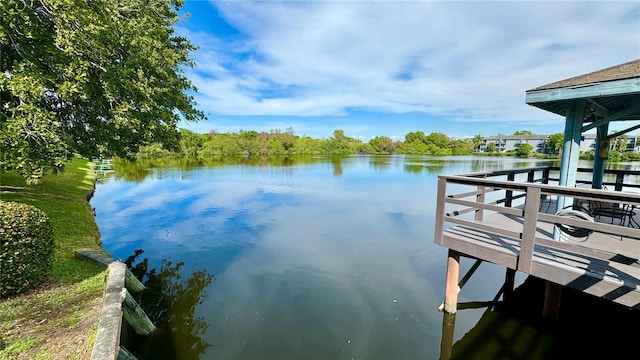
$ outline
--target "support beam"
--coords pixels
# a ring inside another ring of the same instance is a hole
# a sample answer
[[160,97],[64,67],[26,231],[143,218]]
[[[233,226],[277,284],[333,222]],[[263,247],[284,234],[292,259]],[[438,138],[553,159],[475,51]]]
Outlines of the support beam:
[[[575,100],[567,111],[561,161],[559,181],[559,186],[563,186],[574,187],[576,182],[581,138],[581,130],[584,119],[585,100]],[[556,212],[566,206],[571,205],[570,200],[563,197],[559,197]]]
[[608,128],[609,122],[597,127],[597,133],[595,147],[596,145],[596,153],[594,158],[592,178],[592,188],[597,189],[601,189],[603,181],[604,173],[604,163],[608,156],[609,144],[607,137],[608,132]]
[[449,314],[455,314],[457,310],[458,284],[460,265],[460,254],[453,250],[449,249],[447,261],[447,269],[445,286],[445,290],[444,311]]
[[577,100],[569,109],[567,113],[564,135],[559,184],[561,186],[574,186],[577,174],[577,166],[579,154],[581,138],[581,129],[584,118],[584,100]]
[[[572,101],[572,105],[568,107],[566,117],[564,136],[560,169],[559,186],[575,187],[576,182],[582,129],[582,125],[584,121],[584,117],[586,101],[583,99]],[[556,207],[556,212],[572,204],[572,198],[567,198],[562,196],[558,196]],[[560,232],[555,226],[553,235],[556,240],[560,240]]]
[[511,269],[506,267],[505,281],[503,289],[504,289],[503,298],[504,302],[508,302],[513,294],[514,289],[515,285],[515,280],[516,270]]
[[[467,272],[460,281],[457,288],[458,293],[460,292],[462,288],[475,272],[483,261],[484,260],[478,259],[477,259],[470,269]],[[444,303],[443,303],[439,306],[438,310],[441,312],[444,310]]]
[[633,131],[640,128],[640,124],[633,126],[624,130],[611,134],[607,136],[607,139],[610,139],[615,138]]
[[601,125],[608,123],[612,121],[617,121],[624,120],[625,117],[640,113],[640,104],[637,104],[624,109],[615,113],[611,113],[596,122],[591,123],[586,125],[582,128],[582,132],[584,132]]
[[545,319],[549,319],[557,321],[559,316],[560,304],[561,298],[562,286],[549,281],[547,281],[546,285],[543,312],[543,316]]
[[455,319],[455,314],[443,313],[442,334],[440,348],[440,355],[439,359],[446,360],[451,358],[454,339]]

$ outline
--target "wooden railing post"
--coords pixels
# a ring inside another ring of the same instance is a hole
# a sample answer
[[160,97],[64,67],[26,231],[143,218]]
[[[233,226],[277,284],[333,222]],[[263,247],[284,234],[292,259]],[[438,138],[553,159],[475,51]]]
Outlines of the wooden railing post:
[[446,183],[448,182],[443,178],[439,178],[438,180],[436,204],[436,216],[434,230],[434,242],[437,244],[442,245],[444,225],[445,209]]
[[543,170],[542,178],[542,182],[543,184],[547,184],[549,183],[550,169],[551,168],[547,168]]
[[615,187],[615,191],[621,191],[623,186],[625,174],[621,171],[618,171],[616,174]]
[[527,178],[527,182],[532,183],[535,181],[535,170],[530,170],[528,173]]
[[520,253],[517,266],[518,270],[522,271],[528,274],[531,272],[532,263],[535,243],[536,230],[538,218],[538,213],[540,202],[541,189],[537,187],[528,187],[527,189],[525,205],[523,230],[520,249]]
[[[479,203],[485,203],[486,187],[484,186],[478,186],[477,188],[479,192],[479,193],[476,197],[476,202]],[[484,213],[484,209],[480,208],[475,211],[475,220],[478,221],[482,221],[483,219]]]
[[[505,207],[512,207],[513,190],[508,190],[506,191],[505,202]],[[509,172],[507,176],[507,181],[511,181],[511,182],[515,181],[515,172]]]

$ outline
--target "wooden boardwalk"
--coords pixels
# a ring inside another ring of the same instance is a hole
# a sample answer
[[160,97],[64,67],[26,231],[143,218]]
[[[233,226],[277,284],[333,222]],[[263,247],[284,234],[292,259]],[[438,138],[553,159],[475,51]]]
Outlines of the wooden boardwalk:
[[[569,188],[531,182],[520,182],[488,179],[475,176],[441,176],[439,182],[435,242],[449,249],[448,278],[445,293],[445,310],[454,314],[456,309],[458,274],[456,268],[459,256],[474,258],[504,266],[510,271],[519,271],[544,280],[556,285],[556,294],[550,293],[550,302],[558,301],[561,287],[566,286],[635,309],[640,309],[640,229],[627,226],[620,225],[620,219],[601,217],[592,222],[572,217],[555,215],[555,204],[548,206],[547,202],[558,197],[569,197],[576,202],[594,199],[636,207],[640,204],[640,195],[589,189]],[[556,224],[588,229],[592,232],[586,237],[572,237],[558,231]],[[460,185],[469,186],[471,191],[460,191]],[[447,191],[447,187],[456,188],[455,192]]]

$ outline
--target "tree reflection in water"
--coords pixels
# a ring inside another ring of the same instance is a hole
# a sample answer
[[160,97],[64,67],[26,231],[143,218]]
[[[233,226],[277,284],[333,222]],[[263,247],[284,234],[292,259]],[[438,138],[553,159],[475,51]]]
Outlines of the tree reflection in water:
[[182,269],[184,262],[173,263],[167,259],[163,259],[159,271],[154,268],[149,270],[149,261],[147,257],[135,263],[138,258],[144,251],[138,248],[125,262],[132,272],[146,287],[138,296],[138,301],[152,322],[156,325],[157,329],[145,345],[144,354],[135,354],[141,359],[198,359],[210,345],[202,337],[208,326],[202,317],[195,318],[194,313],[196,308],[202,301],[204,297],[204,290],[211,282],[214,276],[203,269],[197,270],[185,277]]

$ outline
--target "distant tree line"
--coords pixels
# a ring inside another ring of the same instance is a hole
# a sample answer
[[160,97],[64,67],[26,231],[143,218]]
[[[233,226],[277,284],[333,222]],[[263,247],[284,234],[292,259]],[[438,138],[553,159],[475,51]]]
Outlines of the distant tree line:
[[[267,132],[247,131],[241,130],[237,133],[220,133],[214,130],[203,134],[184,129],[179,129],[179,145],[177,149],[166,149],[159,143],[141,147],[137,155],[145,157],[154,157],[170,155],[179,155],[191,157],[223,156],[227,157],[264,158],[275,156],[298,155],[398,154],[427,155],[443,156],[448,155],[465,155],[481,153],[485,155],[554,158],[560,156],[563,143],[563,133],[549,134],[545,140],[545,153],[536,153],[532,146],[526,143],[521,144],[518,149],[504,152],[497,151],[494,143],[488,143],[483,152],[479,150],[484,138],[481,134],[470,138],[456,139],[439,132],[426,134],[422,131],[408,132],[402,140],[394,140],[385,136],[376,136],[366,142],[345,135],[343,130],[335,129],[332,137],[319,139],[296,135],[291,127],[283,131],[278,129]],[[640,154],[625,152],[626,141],[623,137],[612,140],[612,148],[609,153],[609,160],[619,161],[640,160]],[[593,159],[593,152],[586,152],[580,155],[584,159]],[[532,135],[528,130],[516,131],[513,135]]]
[[160,143],[142,147],[137,154],[143,156],[159,156],[173,154],[189,156],[228,156],[261,157],[303,154],[330,154],[337,155],[360,154],[411,154],[434,155],[459,155],[472,154],[478,146],[477,140],[483,138],[479,135],[471,139],[458,140],[438,132],[433,132],[428,135],[421,131],[411,132],[406,135],[404,141],[397,141],[385,136],[377,136],[366,142],[345,135],[343,130],[336,129],[330,138],[317,139],[306,136],[301,136],[294,134],[293,129],[289,128],[284,131],[274,130],[267,132],[259,132],[251,130],[234,133],[220,133],[215,130],[205,134],[198,133],[185,129],[179,129],[179,148],[175,150],[165,149]]

